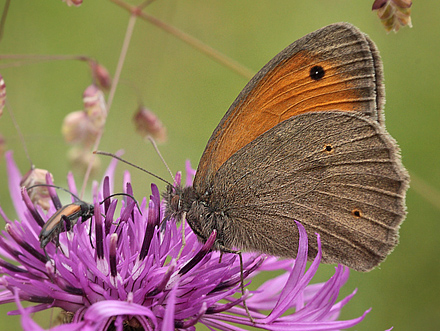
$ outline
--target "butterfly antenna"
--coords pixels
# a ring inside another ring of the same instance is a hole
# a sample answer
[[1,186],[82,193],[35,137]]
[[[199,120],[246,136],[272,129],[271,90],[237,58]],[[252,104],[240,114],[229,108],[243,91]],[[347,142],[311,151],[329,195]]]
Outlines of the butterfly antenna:
[[160,158],[168,171],[172,179],[174,180],[174,177],[172,173],[165,160],[161,154],[154,139],[149,135],[147,138],[151,143],[153,146],[153,147]]
[[92,153],[100,155],[109,156],[118,160],[122,162],[140,170],[152,176],[169,185],[173,186],[172,184],[159,176],[136,165],[128,161],[127,161],[116,155],[115,154],[102,151],[95,151]]

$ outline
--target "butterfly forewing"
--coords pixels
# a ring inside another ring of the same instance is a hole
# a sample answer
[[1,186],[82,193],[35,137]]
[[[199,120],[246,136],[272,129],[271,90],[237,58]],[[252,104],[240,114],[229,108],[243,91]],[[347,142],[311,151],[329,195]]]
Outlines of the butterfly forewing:
[[377,50],[372,41],[356,28],[349,24],[341,23],[327,26],[300,39],[289,46],[263,67],[247,85],[234,102],[212,135],[202,156],[193,187],[202,192],[207,189],[215,173],[225,161],[240,149],[277,124],[301,113],[334,110],[360,112],[377,121],[381,121],[381,111],[384,96],[382,67]]

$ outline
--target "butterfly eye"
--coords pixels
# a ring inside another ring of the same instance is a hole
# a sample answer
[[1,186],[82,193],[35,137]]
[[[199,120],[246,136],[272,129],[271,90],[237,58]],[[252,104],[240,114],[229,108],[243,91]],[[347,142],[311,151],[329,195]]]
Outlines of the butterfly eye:
[[178,195],[174,195],[171,200],[171,203],[170,203],[172,210],[177,211],[179,211],[181,206],[180,200],[180,196]]
[[313,66],[310,70],[310,77],[314,80],[319,80],[324,77],[325,73],[323,67],[319,66]]
[[361,216],[362,215],[360,210],[359,209],[355,209],[353,210],[352,211],[352,215],[356,218],[360,218]]

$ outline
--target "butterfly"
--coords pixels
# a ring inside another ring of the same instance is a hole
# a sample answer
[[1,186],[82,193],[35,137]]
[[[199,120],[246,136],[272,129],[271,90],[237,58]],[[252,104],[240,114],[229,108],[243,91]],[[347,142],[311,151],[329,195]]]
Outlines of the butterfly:
[[[359,271],[369,271],[383,261],[398,243],[398,230],[406,215],[405,198],[409,177],[401,161],[398,145],[385,128],[383,110],[385,99],[382,64],[378,50],[369,37],[350,24],[338,23],[322,28],[299,39],[279,53],[256,74],[237,97],[214,131],[201,158],[192,187],[168,185],[164,195],[167,206],[166,217],[181,219],[183,214],[200,241],[205,242],[213,231],[217,231],[214,249],[226,252],[237,250],[259,252],[282,257],[294,258],[298,249],[299,234],[295,221],[302,223],[310,237],[316,233],[320,235],[322,246],[322,262],[342,264]],[[308,256],[311,261],[318,252],[317,242],[310,239]]]

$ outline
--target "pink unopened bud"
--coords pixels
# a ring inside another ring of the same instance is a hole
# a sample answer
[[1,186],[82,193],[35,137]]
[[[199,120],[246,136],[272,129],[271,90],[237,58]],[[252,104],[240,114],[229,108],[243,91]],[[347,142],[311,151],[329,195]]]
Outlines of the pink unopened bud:
[[[37,185],[42,184],[46,184],[46,174],[49,174],[53,182],[52,175],[46,170],[42,169],[32,168],[25,174],[20,182],[20,186],[28,188]],[[40,205],[44,210],[48,210],[50,207],[50,201],[51,201],[49,193],[48,188],[44,186],[38,186],[28,190],[28,194],[33,204]]]
[[140,135],[144,137],[148,136],[152,137],[159,142],[165,142],[167,139],[167,130],[159,119],[156,114],[142,106],[140,106],[137,112],[134,116],[133,119],[136,125],[136,129]]
[[68,114],[65,118],[62,127],[62,133],[66,142],[71,143],[81,143],[85,145],[85,146],[89,146],[93,144],[99,132],[90,120],[85,111],[76,111]]
[[372,10],[377,10],[377,14],[385,28],[387,32],[392,31],[396,32],[403,26],[407,26],[412,27],[411,18],[410,16],[411,12],[412,1],[408,0],[377,0],[373,3]]
[[83,94],[84,110],[97,131],[101,130],[104,126],[106,120],[107,114],[107,109],[104,94],[96,85],[91,85],[87,87]]
[[95,61],[90,61],[89,63],[91,68],[94,81],[100,88],[106,91],[108,91],[109,90],[111,86],[112,80],[108,71],[104,66]]
[[0,117],[3,113],[3,110],[5,105],[6,99],[6,86],[3,78],[1,74],[0,77]]

